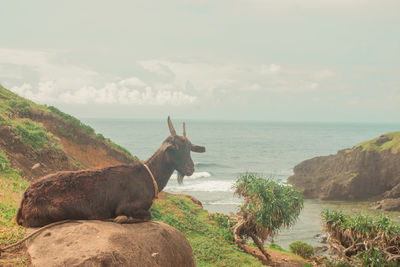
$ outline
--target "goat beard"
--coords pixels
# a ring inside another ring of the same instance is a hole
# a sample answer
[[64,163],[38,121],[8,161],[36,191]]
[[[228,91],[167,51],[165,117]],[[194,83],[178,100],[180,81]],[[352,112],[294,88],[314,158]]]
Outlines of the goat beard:
[[178,171],[177,178],[178,184],[183,184],[183,179],[185,175],[182,173]]

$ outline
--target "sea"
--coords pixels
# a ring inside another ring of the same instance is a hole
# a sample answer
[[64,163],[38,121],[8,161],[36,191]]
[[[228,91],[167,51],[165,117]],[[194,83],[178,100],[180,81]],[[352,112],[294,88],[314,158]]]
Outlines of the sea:
[[[387,132],[400,131],[400,124],[331,123],[270,122],[228,121],[196,121],[186,120],[186,127],[187,136],[192,143],[206,147],[206,153],[192,153],[192,158],[195,163],[195,173],[189,177],[185,177],[183,185],[178,185],[175,172],[164,191],[175,193],[182,193],[191,195],[199,199],[207,211],[228,214],[237,212],[243,200],[234,195],[233,185],[240,174],[247,172],[256,172],[276,181],[285,183],[288,177],[292,175],[294,166],[307,159],[319,156],[334,154],[339,150],[352,147],[364,141],[371,139]],[[96,130],[128,150],[142,160],[146,160],[154,153],[169,134],[167,120],[103,119],[99,118],[82,119]],[[315,200],[305,200],[304,207],[295,225],[288,229],[283,229],[268,242],[275,242],[287,250],[290,243],[296,240],[300,240],[316,246],[322,245],[318,237],[323,231],[320,216],[321,211],[326,208],[343,208],[358,212],[364,210],[369,207],[372,203],[326,202]],[[172,120],[178,134],[182,133],[182,120]],[[398,217],[398,213],[392,216]]]

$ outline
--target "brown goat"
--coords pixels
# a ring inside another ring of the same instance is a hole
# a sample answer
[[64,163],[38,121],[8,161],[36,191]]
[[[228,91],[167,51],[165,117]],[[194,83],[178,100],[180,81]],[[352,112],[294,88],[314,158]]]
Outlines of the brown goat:
[[165,139],[160,148],[144,163],[149,167],[150,173],[146,168],[144,164],[139,162],[132,165],[118,165],[98,169],[75,171],[64,171],[48,175],[34,182],[26,189],[16,218],[19,225],[27,227],[40,227],[58,221],[67,220],[106,219],[114,218],[115,223],[129,223],[137,221],[147,221],[151,219],[151,215],[149,211],[156,194],[151,174],[152,173],[160,191],[165,187],[174,170],[178,171],[178,179],[181,183],[183,176],[191,176],[194,171],[194,165],[189,152],[205,152],[205,148],[191,144],[186,137],[185,124],[183,124],[183,135],[178,137],[168,116],[168,123],[171,135]]

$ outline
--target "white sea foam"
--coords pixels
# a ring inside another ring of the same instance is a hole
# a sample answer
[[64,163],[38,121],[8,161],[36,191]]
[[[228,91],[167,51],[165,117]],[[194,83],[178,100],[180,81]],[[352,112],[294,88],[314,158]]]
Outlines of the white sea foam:
[[[184,179],[196,179],[200,178],[211,177],[212,175],[208,172],[196,172],[194,173],[190,176],[185,176]],[[178,173],[174,172],[171,177],[173,179],[177,179],[177,174]]]
[[234,191],[232,189],[233,181],[203,181],[205,182],[195,183],[187,183],[180,186],[167,186],[166,190],[178,192],[187,191],[192,191],[213,192],[230,192]]
[[204,203],[202,204],[215,205],[239,205],[243,204],[241,202],[227,201],[218,201],[214,202]]

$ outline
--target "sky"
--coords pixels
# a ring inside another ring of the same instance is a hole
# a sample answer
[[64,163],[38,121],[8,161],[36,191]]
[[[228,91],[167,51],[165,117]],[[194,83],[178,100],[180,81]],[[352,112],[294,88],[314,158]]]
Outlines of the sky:
[[400,123],[400,0],[230,0],[108,1],[0,0],[0,84],[20,95],[42,104],[52,105],[79,118],[101,117],[106,118],[157,119],[170,115],[174,118],[205,120],[245,120],[315,122],[367,122]]

